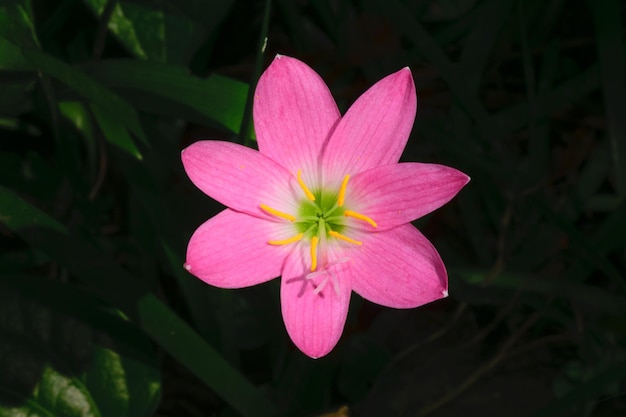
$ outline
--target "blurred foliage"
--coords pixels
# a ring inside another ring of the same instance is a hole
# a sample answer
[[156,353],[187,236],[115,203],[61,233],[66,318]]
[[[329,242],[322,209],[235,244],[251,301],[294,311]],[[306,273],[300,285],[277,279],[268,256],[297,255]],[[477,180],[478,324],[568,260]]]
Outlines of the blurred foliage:
[[[451,416],[466,415],[547,416],[613,416],[626,414],[626,72],[623,1],[546,0],[275,0],[266,16],[264,1],[190,0],[0,0],[0,416],[180,416],[221,415]],[[448,164],[469,173],[473,181],[451,204],[416,223],[439,249],[450,271],[450,298],[416,310],[400,311],[381,308],[354,297],[344,337],[330,356],[313,362],[292,347],[281,322],[277,282],[234,292],[208,287],[181,268],[186,242],[195,228],[222,208],[193,188],[180,166],[179,151],[194,140],[219,139],[250,143],[250,96],[262,62],[267,64],[276,52],[296,56],[314,67],[327,81],[342,110],[377,79],[408,64],[414,75],[420,102],[419,116],[403,159]]]

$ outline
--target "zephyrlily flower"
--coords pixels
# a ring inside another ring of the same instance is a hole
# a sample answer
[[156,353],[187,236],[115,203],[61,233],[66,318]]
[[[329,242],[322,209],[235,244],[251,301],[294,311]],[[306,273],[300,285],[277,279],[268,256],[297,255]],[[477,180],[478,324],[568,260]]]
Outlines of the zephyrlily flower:
[[239,288],[259,284],[280,276],[282,314],[288,334],[299,349],[312,358],[324,356],[337,344],[344,327],[352,290],[373,303],[395,308],[413,308],[447,296],[447,275],[445,267],[435,248],[410,222],[438,208],[450,200],[470,180],[464,173],[446,166],[421,163],[398,163],[412,128],[417,106],[416,93],[410,70],[405,68],[382,79],[362,95],[342,117],[329,90],[319,75],[298,59],[278,55],[260,78],[254,97],[254,123],[259,151],[223,141],[199,141],[184,149],[182,159],[186,172],[195,185],[227,208],[198,228],[189,241],[185,268],[208,284],[224,288]]

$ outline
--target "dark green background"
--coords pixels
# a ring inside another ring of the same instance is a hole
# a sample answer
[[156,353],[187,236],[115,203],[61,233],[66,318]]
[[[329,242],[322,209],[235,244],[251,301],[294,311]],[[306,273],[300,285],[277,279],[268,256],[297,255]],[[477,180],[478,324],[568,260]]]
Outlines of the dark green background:
[[[623,2],[616,0],[318,0],[312,1],[143,0],[0,0],[0,416],[298,416],[344,415],[363,416],[619,416],[626,414],[626,82]],[[191,185],[180,164],[180,149],[199,139],[223,139],[255,146],[251,117],[251,86],[276,53],[295,56],[313,67],[326,80],[342,111],[376,80],[407,65],[411,68],[419,95],[418,116],[403,160],[448,164],[465,172],[473,179],[452,203],[415,223],[440,251],[450,274],[450,297],[415,310],[392,310],[373,305],[354,295],[344,335],[335,350],[324,359],[310,360],[292,345],[281,322],[277,281],[235,292],[209,287],[185,272],[182,265],[187,241],[195,228],[222,208]]]

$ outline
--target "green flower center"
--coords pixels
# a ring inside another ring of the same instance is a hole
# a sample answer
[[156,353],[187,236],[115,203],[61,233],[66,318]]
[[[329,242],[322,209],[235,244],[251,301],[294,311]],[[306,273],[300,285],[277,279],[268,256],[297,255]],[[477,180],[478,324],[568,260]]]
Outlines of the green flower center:
[[296,217],[296,227],[299,232],[304,233],[305,238],[310,238],[313,236],[319,236],[322,232],[326,234],[332,230],[341,233],[345,228],[345,221],[344,210],[337,203],[337,193],[328,192],[324,190],[317,190],[313,192],[316,200],[303,199],[300,203]]
[[378,226],[372,218],[344,207],[346,190],[350,176],[346,174],[338,192],[321,189],[310,190],[301,178],[301,170],[298,170],[296,178],[304,194],[298,206],[297,213],[293,214],[282,212],[262,204],[259,208],[272,215],[294,223],[297,234],[287,239],[279,240],[268,240],[269,245],[286,245],[305,239],[310,241],[311,272],[315,272],[318,268],[318,251],[320,242],[327,242],[334,239],[357,245],[362,245],[362,243],[344,234],[348,228],[345,221],[348,216],[367,223],[374,227]]

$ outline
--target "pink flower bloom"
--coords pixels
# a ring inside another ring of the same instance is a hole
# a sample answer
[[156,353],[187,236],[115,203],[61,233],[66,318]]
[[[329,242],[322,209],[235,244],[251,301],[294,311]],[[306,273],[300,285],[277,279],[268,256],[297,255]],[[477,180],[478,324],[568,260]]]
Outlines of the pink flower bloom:
[[410,70],[405,68],[382,79],[362,95],[342,118],[327,86],[311,68],[294,58],[278,55],[259,80],[254,99],[254,120],[259,152],[230,142],[198,141],[184,150],[181,158],[188,176],[199,189],[228,208],[199,227],[189,241],[185,268],[203,281],[221,288],[239,288],[259,284],[282,275],[280,292],[283,317],[288,334],[299,349],[312,358],[324,357],[337,343],[345,324],[352,290],[374,303],[396,308],[413,308],[447,296],[447,275],[444,264],[434,247],[410,222],[438,208],[450,200],[470,180],[464,173],[442,165],[419,163],[398,163],[412,128],[417,106],[416,93]]

